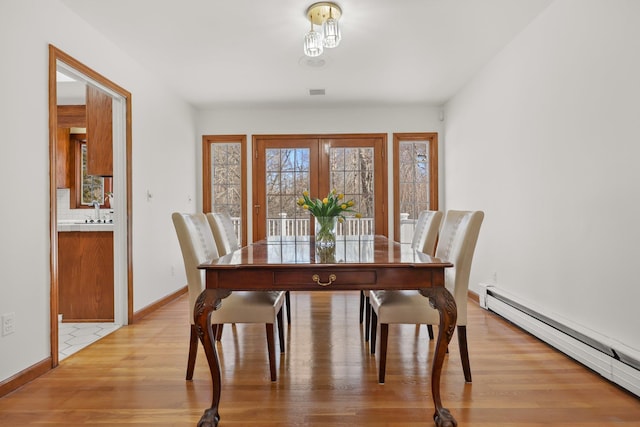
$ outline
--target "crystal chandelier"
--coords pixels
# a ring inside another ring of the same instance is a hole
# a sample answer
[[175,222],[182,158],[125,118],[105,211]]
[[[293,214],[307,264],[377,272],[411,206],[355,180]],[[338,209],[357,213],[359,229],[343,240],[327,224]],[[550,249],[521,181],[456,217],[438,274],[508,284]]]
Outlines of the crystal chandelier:
[[[323,53],[324,48],[333,48],[338,46],[341,39],[341,35],[338,21],[341,16],[342,12],[340,8],[337,4],[330,2],[319,2],[311,5],[307,10],[306,15],[310,22],[311,27],[309,32],[305,34],[304,41],[304,54],[310,57],[316,57]],[[314,24],[322,27],[322,33],[314,30]]]

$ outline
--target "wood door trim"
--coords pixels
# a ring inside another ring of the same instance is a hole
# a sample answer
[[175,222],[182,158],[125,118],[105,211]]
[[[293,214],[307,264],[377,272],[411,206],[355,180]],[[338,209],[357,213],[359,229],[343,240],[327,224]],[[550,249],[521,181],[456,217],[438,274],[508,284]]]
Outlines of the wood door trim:
[[57,268],[58,262],[57,251],[58,247],[57,230],[57,186],[56,181],[57,161],[56,157],[57,115],[57,82],[56,78],[57,62],[62,62],[87,77],[99,83],[123,98],[126,106],[125,129],[125,153],[126,161],[125,182],[127,195],[126,210],[126,222],[127,306],[127,317],[129,323],[133,322],[133,268],[132,245],[132,116],[132,108],[131,93],[49,43],[49,74],[48,78],[49,90],[49,152],[50,174],[50,320],[51,329],[50,336],[51,360],[51,368],[55,367],[59,364],[58,349],[58,275]]

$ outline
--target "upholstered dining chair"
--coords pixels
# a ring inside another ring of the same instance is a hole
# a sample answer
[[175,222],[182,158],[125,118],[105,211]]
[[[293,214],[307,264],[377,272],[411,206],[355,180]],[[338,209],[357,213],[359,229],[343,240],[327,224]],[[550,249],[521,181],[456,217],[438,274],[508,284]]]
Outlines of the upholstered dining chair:
[[[444,212],[439,211],[425,210],[419,213],[416,221],[411,243],[411,247],[433,256],[435,251],[435,247]],[[363,313],[366,313],[365,330],[365,341],[368,341],[370,328],[370,299],[368,291],[361,291],[360,300],[360,323],[362,323],[363,317]],[[433,340],[433,330],[432,325],[427,325],[429,337]]]
[[240,246],[231,217],[226,213],[214,212],[216,213],[207,213],[206,216],[214,236],[215,241],[218,249],[219,255],[222,256],[234,251],[240,248]]
[[[231,218],[228,213],[220,212],[214,212],[205,214],[214,234],[214,238],[216,242],[219,254],[222,256],[234,251],[240,248],[236,232]],[[286,291],[284,295],[286,304],[285,305],[287,321],[291,325],[291,313],[290,292]]]
[[440,211],[424,210],[419,213],[416,223],[412,239],[411,247],[427,254],[433,256],[435,252],[436,244],[440,228],[444,214]]
[[[183,257],[187,279],[189,302],[189,315],[191,325],[190,342],[186,379],[191,380],[193,376],[198,346],[198,338],[194,320],[194,305],[198,297],[205,287],[204,271],[197,268],[201,263],[218,258],[218,252],[212,231],[204,213],[186,214],[177,212],[172,214],[172,218]],[[247,291],[243,292],[234,292],[224,300],[220,308],[212,313],[211,318],[215,333],[218,325],[226,323],[262,323],[266,324],[267,345],[271,380],[275,381],[277,377],[276,368],[274,333],[274,325],[277,320],[278,326],[280,350],[284,353],[284,334],[282,308],[284,297],[280,292]]]
[[[454,263],[453,267],[445,269],[445,285],[454,297],[457,307],[457,334],[465,381],[472,382],[466,334],[467,316],[467,297],[470,271],[475,248],[484,214],[482,211],[450,211],[446,213],[443,226],[439,234],[435,257]],[[388,331],[389,324],[439,324],[439,313],[427,303],[426,299],[416,291],[372,291],[369,296],[372,310],[371,352],[375,353],[378,324],[380,329],[379,364],[379,383],[384,383],[385,378]]]
[[[436,248],[436,244],[438,237],[444,214],[440,211],[434,211],[424,210],[419,213],[414,232],[411,247],[429,255],[434,256]],[[430,340],[433,340],[434,336],[432,324],[427,324],[427,329]]]

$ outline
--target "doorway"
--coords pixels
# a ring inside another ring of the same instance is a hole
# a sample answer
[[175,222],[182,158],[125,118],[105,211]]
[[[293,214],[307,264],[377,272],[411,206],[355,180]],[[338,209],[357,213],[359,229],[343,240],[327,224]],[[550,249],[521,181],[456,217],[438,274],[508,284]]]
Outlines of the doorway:
[[378,234],[387,235],[387,216],[386,205],[387,183],[385,162],[386,144],[386,134],[340,134],[336,135],[254,135],[253,178],[254,203],[253,240],[257,241],[272,235],[307,235],[313,233],[313,225],[310,220],[309,213],[295,203],[306,189],[313,199],[321,199],[334,189],[346,198],[355,202],[354,210],[361,214],[361,220],[347,219],[337,231],[342,234]]
[[[60,263],[59,250],[60,246],[59,231],[63,231],[58,216],[58,187],[65,188],[60,181],[66,179],[63,166],[76,168],[83,162],[75,162],[64,165],[65,160],[73,157],[59,151],[58,142],[59,138],[58,87],[57,74],[60,72],[87,87],[100,92],[111,105],[111,121],[107,128],[109,135],[108,153],[112,161],[109,171],[96,174],[113,177],[103,179],[109,181],[109,186],[100,187],[99,182],[88,190],[97,204],[91,220],[109,221],[107,228],[112,231],[112,247],[113,265],[108,273],[113,275],[112,285],[113,324],[118,325],[127,325],[133,317],[131,243],[131,96],[129,92],[50,44],[49,49],[49,119],[50,141],[50,212],[51,298],[50,309],[51,331],[51,351],[52,367],[57,366],[60,360],[58,339],[59,335],[58,315],[60,307]],[[87,122],[94,120],[95,116],[87,107],[86,116]],[[77,191],[81,200],[85,182],[76,184],[82,189]],[[100,215],[100,208],[110,208],[109,213]],[[116,194],[117,210],[110,204]],[[81,176],[81,171],[76,170],[75,177]]]

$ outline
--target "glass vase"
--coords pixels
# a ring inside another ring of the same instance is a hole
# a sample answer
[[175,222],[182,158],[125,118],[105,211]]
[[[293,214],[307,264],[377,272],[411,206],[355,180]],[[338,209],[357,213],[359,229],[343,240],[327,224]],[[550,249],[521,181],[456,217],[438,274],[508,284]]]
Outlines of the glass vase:
[[316,263],[327,264],[336,263],[336,259],[335,255],[336,247],[334,246],[321,247],[316,245],[315,249],[316,251]]
[[328,217],[315,217],[315,246],[322,248],[331,247],[335,246],[336,240],[336,234],[338,218],[337,216],[332,216]]

